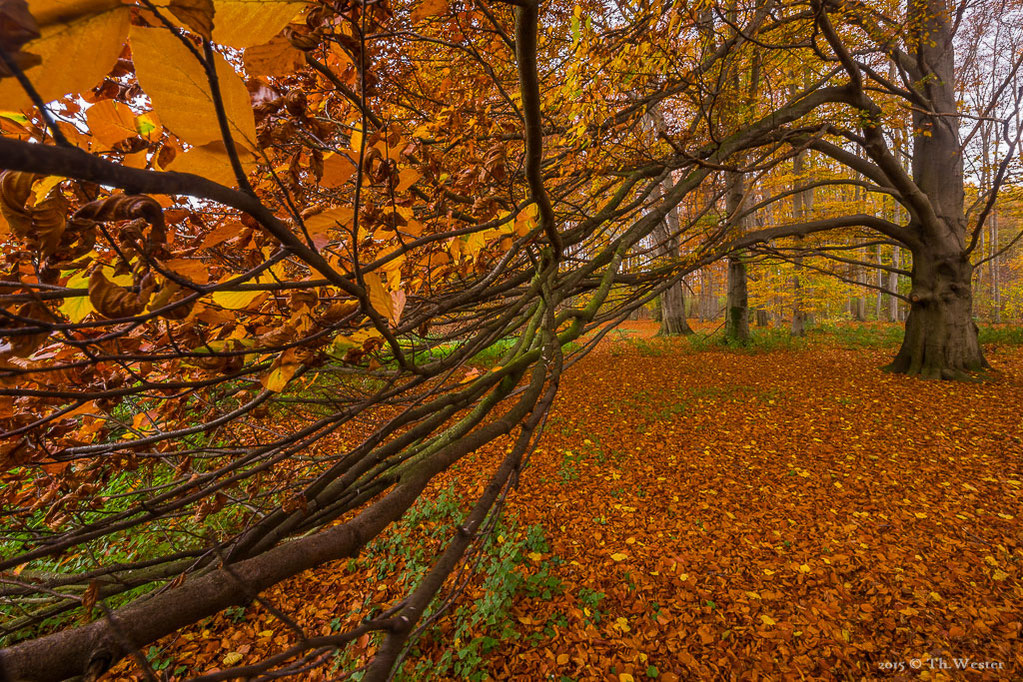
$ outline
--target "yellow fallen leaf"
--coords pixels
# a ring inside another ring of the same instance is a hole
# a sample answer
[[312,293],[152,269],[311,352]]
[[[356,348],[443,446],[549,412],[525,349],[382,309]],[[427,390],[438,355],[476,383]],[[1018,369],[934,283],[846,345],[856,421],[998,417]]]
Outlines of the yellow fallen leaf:
[[996,581],[1000,581],[1004,580],[1009,577],[1009,574],[997,568],[992,575],[992,578]]
[[615,553],[611,555],[612,560],[618,562],[622,561],[627,558],[627,555],[622,553]]
[[916,512],[915,515],[916,518],[921,519],[927,518],[927,514],[925,513],[920,512]]
[[760,618],[763,624],[767,626],[772,626],[776,624],[775,620],[769,616],[765,615],[760,615]]
[[224,657],[223,662],[226,666],[232,666],[241,661],[243,657],[242,653],[236,652],[230,652]]
[[531,552],[527,554],[527,557],[533,561],[539,561],[542,557],[541,553],[535,552]]

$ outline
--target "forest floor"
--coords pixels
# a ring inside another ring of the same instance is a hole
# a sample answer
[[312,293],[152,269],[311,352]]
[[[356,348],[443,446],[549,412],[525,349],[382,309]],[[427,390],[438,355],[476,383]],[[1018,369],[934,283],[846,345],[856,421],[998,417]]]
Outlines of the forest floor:
[[[630,680],[1023,679],[1023,346],[1006,344],[986,347],[995,374],[978,383],[924,382],[878,371],[894,353],[892,328],[877,327],[874,344],[842,333],[769,350],[743,351],[683,340],[653,338],[654,322],[632,322],[614,332],[566,375],[542,440],[454,609],[423,637],[405,664],[404,679]],[[398,596],[433,555],[409,555],[412,540],[435,550],[451,529],[443,517],[484,484],[485,468],[505,445],[460,464],[407,523],[356,560],[326,566],[270,591],[267,597],[310,631],[327,633],[364,617],[363,605]],[[188,676],[279,650],[293,639],[287,627],[260,605],[208,620],[146,651],[155,668]],[[296,679],[334,679],[339,673],[328,670]],[[380,565],[411,575],[395,581]],[[356,647],[371,652],[372,641],[361,640]],[[137,678],[123,666],[116,678]]]

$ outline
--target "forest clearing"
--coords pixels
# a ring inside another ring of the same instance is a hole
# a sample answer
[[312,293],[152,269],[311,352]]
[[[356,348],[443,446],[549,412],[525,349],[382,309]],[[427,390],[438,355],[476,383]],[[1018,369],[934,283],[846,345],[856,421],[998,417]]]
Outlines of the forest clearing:
[[[641,680],[746,679],[836,679],[1012,680],[1023,667],[1020,626],[1023,490],[1023,347],[1017,339],[987,347],[997,373],[991,380],[963,386],[917,381],[875,370],[892,350],[888,326],[839,325],[786,348],[725,349],[655,336],[655,322],[626,322],[567,374],[542,439],[469,581],[447,616],[425,632],[417,653],[395,679]],[[457,487],[476,479],[496,453],[485,451],[459,465],[420,501],[422,509],[357,563],[331,563],[273,589],[266,598],[305,630],[327,633],[369,615],[359,605],[396,598],[424,568],[423,557],[403,557],[402,536],[424,533],[438,543],[455,529],[460,500],[478,492]],[[258,604],[200,624],[147,650],[149,662],[185,678],[276,653],[295,642],[287,625]],[[401,578],[381,582],[373,564],[381,554],[399,562]],[[987,665],[964,673],[953,659]],[[144,679],[115,671],[110,680]],[[329,668],[306,679],[332,679]]]

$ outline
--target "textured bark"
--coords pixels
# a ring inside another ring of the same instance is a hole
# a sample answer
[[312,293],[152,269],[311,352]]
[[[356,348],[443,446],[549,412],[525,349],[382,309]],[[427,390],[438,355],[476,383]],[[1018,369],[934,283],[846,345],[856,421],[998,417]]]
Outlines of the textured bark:
[[967,256],[961,250],[943,254],[928,250],[914,253],[913,282],[910,311],[906,323],[906,331],[900,351],[888,369],[895,372],[932,379],[957,379],[987,367],[978,339],[978,329],[972,318],[972,267]]
[[[802,284],[800,275],[802,268],[802,255],[797,253],[795,260],[795,273],[792,278],[793,294],[793,300],[792,319],[790,329],[791,336],[800,337],[805,335],[806,314],[803,303]],[[793,214],[796,220],[806,220],[812,207],[813,193],[811,189],[798,192],[793,195]],[[799,152],[793,159],[793,173],[795,177],[795,185],[799,187],[805,184],[802,178],[806,164],[806,150]],[[802,237],[797,237],[797,242],[802,242]]]
[[[894,293],[889,296],[889,320],[892,322],[900,322],[899,307],[899,298]],[[898,274],[895,272],[889,272],[888,277],[888,289],[892,292],[898,292]],[[895,246],[893,249],[892,263],[893,267],[901,267],[901,250],[899,246]]]
[[680,281],[668,287],[661,295],[661,312],[660,327],[658,335],[669,336],[692,334],[692,330],[688,323],[686,315],[686,302],[684,292],[684,283]]
[[750,341],[748,298],[746,263],[740,255],[730,257],[728,263],[728,285],[725,326],[725,338],[730,342],[746,344]]
[[978,341],[978,331],[972,316],[972,268],[966,246],[967,242],[963,164],[954,78],[955,66],[952,26],[943,0],[910,0],[908,7],[910,20],[916,34],[912,43],[915,66],[923,77],[917,87],[931,106],[912,109],[914,140],[911,178],[927,200],[929,212],[916,207],[907,227],[917,238],[913,254],[911,301],[902,348],[888,369],[896,372],[928,378],[958,378],[987,366]]
[[[735,253],[728,259],[728,274],[725,313],[725,338],[728,342],[744,344],[750,341],[748,297],[747,269],[742,253]],[[731,219],[735,220],[737,231],[745,234],[748,223],[748,219],[735,219],[745,208],[745,192],[744,179],[741,173],[728,172],[726,176],[727,187],[726,196],[726,210]]]
[[[672,336],[692,334],[693,330],[689,327],[686,316],[685,285],[683,281],[679,280],[670,284],[662,293],[660,297],[659,317],[660,325],[658,336]],[[663,220],[654,229],[652,235],[657,243],[656,256],[667,260],[678,259],[680,248],[679,242],[681,225],[678,213],[680,209],[676,206],[667,212]],[[667,174],[653,192],[654,198],[659,199],[671,192],[673,185],[670,174]],[[648,116],[647,126],[656,131],[663,131],[665,123],[658,109],[654,109]]]

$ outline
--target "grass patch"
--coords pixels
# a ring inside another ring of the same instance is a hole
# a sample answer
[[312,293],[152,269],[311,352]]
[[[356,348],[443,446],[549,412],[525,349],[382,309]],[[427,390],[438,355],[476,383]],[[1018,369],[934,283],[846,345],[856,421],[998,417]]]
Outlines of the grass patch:
[[[565,591],[561,581],[551,573],[552,566],[561,563],[557,556],[552,556],[542,528],[538,524],[521,529],[514,517],[503,516],[484,539],[478,557],[469,559],[470,574],[465,594],[472,594],[476,599],[459,598],[449,612],[425,629],[415,641],[410,642],[407,657],[396,671],[393,679],[405,682],[443,679],[484,680],[490,677],[486,669],[485,657],[497,649],[502,642],[521,638],[511,613],[512,600],[517,596],[549,600]],[[432,499],[419,499],[391,532],[368,545],[362,559],[349,561],[349,569],[356,570],[360,564],[373,566],[378,581],[397,576],[396,583],[405,591],[412,591],[431,568],[438,548],[451,537],[466,515],[461,499],[451,484]],[[334,672],[346,670],[360,664],[346,650],[336,656]],[[423,617],[428,621],[431,612],[446,596],[441,592]],[[363,673],[357,671],[352,679],[360,680]],[[340,627],[342,618],[334,621]]]

